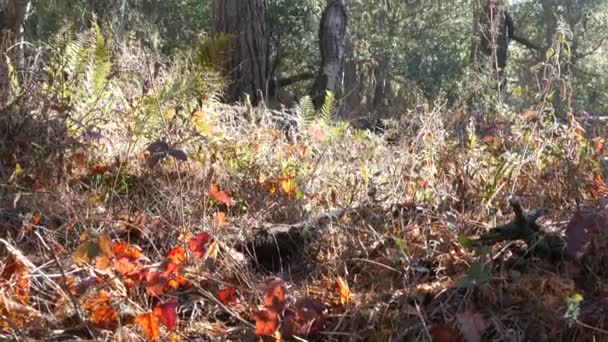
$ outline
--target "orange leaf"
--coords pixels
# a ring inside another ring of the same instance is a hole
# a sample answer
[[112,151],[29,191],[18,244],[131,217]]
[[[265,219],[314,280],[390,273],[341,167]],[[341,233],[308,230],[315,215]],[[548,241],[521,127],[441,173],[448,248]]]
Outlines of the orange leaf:
[[285,195],[290,196],[295,196],[295,192],[296,188],[295,182],[293,179],[286,177],[282,177],[280,180],[280,185],[282,190]]
[[89,313],[91,323],[101,328],[113,329],[118,324],[118,314],[113,308],[110,302],[110,296],[106,291],[102,290],[97,293],[93,294],[89,297],[85,299],[82,305],[83,309]]
[[195,255],[195,256],[200,258],[204,256],[205,254],[205,246],[209,239],[210,239],[210,235],[206,233],[203,232],[198,234],[191,238],[188,242],[188,247]]
[[253,312],[253,318],[255,321],[255,334],[259,336],[272,336],[277,329],[279,321],[278,316],[276,312],[265,310],[260,311]]
[[233,205],[233,201],[231,197],[224,192],[223,191],[219,191],[217,184],[212,183],[210,187],[209,193],[209,197],[210,197],[217,201],[221,203],[223,203],[229,206]]
[[335,279],[336,283],[336,286],[340,297],[339,300],[340,304],[345,305],[349,300],[351,293],[351,292],[347,283],[342,277],[338,276],[337,275]]
[[154,340],[158,340],[160,336],[159,325],[159,318],[149,311],[148,313],[138,315],[135,319],[135,321],[141,328],[144,335],[147,339]]
[[158,304],[153,311],[155,315],[159,318],[161,323],[167,327],[170,331],[174,330],[177,318],[177,314],[176,311],[177,307],[177,303],[173,300],[162,304]]
[[232,288],[223,288],[218,291],[217,297],[220,302],[225,305],[236,302],[237,298],[237,294],[235,290]]
[[13,285],[9,287],[15,296],[22,304],[27,304],[29,301],[30,285],[29,276],[28,278],[29,272],[25,264],[12,253],[10,253],[6,261],[6,263],[1,275],[1,278],[6,280]]
[[136,265],[130,261],[127,257],[122,256],[117,258],[116,258],[113,263],[114,269],[118,272],[122,274],[125,274],[133,272],[136,269],[137,265]]
[[299,144],[297,147],[298,153],[301,158],[305,157],[307,149],[307,146],[302,144]]
[[266,282],[266,286],[263,301],[265,307],[274,311],[279,312],[283,307],[286,301],[286,287],[285,283],[282,279],[276,278],[271,278]]
[[180,275],[176,275],[176,276],[170,278],[167,282],[167,288],[174,290],[184,286],[188,284],[187,280],[184,276]]
[[185,257],[185,253],[184,249],[180,246],[179,246],[175,248],[174,248],[167,253],[167,258],[169,262],[179,265],[184,261]]
[[112,248],[111,249],[114,255],[117,256],[123,256],[128,258],[132,260],[136,260],[140,258],[141,254],[141,252],[136,248],[132,246],[125,242],[123,242],[117,241],[112,244]]

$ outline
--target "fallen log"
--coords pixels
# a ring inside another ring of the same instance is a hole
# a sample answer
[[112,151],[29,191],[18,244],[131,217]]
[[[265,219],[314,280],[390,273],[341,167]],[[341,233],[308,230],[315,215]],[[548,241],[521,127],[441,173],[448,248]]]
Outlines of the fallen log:
[[545,209],[538,209],[525,213],[518,198],[514,197],[510,199],[509,203],[514,212],[515,218],[509,223],[490,229],[487,233],[483,234],[477,239],[471,239],[472,242],[489,246],[506,241],[510,241],[521,240],[525,242],[530,253],[535,256],[551,262],[562,261],[566,255],[566,244],[563,238],[556,234],[542,231],[536,221],[545,214]]

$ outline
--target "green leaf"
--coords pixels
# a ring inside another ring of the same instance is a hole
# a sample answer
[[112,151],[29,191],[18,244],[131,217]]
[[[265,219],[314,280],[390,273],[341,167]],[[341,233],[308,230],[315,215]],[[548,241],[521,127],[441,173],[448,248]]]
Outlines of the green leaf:
[[552,48],[549,48],[546,52],[546,58],[549,59],[553,56],[554,56],[555,52],[556,51]]

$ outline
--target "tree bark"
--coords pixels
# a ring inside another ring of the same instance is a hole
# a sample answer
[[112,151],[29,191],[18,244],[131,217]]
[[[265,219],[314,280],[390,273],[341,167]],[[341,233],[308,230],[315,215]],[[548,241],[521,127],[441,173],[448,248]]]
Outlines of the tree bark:
[[312,89],[312,96],[315,107],[318,108],[322,106],[326,91],[337,93],[340,87],[340,81],[344,62],[345,46],[346,29],[348,18],[345,0],[328,0],[328,4],[323,13],[321,20],[319,32],[319,44],[321,55],[321,65]]
[[214,20],[212,30],[214,34],[224,33],[236,36],[229,59],[222,65],[223,71],[230,81],[226,98],[228,102],[242,101],[247,94],[255,105],[268,98],[268,90],[271,71],[271,54],[270,33],[267,0],[214,0],[213,5]]

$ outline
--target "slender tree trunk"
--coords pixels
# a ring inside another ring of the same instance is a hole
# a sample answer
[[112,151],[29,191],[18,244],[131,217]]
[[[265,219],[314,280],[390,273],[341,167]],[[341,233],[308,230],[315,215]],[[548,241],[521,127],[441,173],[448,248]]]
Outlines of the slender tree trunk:
[[[6,66],[3,54],[11,47],[11,51],[8,55],[18,71],[17,75],[21,76],[25,68],[25,55],[23,47],[24,33],[24,24],[28,8],[30,4],[29,0],[9,0],[4,8],[0,7],[0,87],[3,91],[7,86],[7,73]],[[14,46],[19,43],[21,44],[16,47]]]
[[321,54],[321,65],[312,89],[312,97],[316,108],[320,108],[323,102],[326,90],[336,94],[339,90],[340,81],[344,62],[345,48],[346,29],[348,18],[345,0],[328,0],[328,4],[323,13],[321,20],[319,32],[319,43]]
[[254,105],[268,98],[268,90],[271,71],[271,56],[270,33],[267,0],[213,0],[213,7],[214,18],[213,25],[213,34],[224,33],[236,36],[229,58],[222,67],[224,72],[230,81],[228,92],[226,98],[230,102],[238,101],[249,95]]

